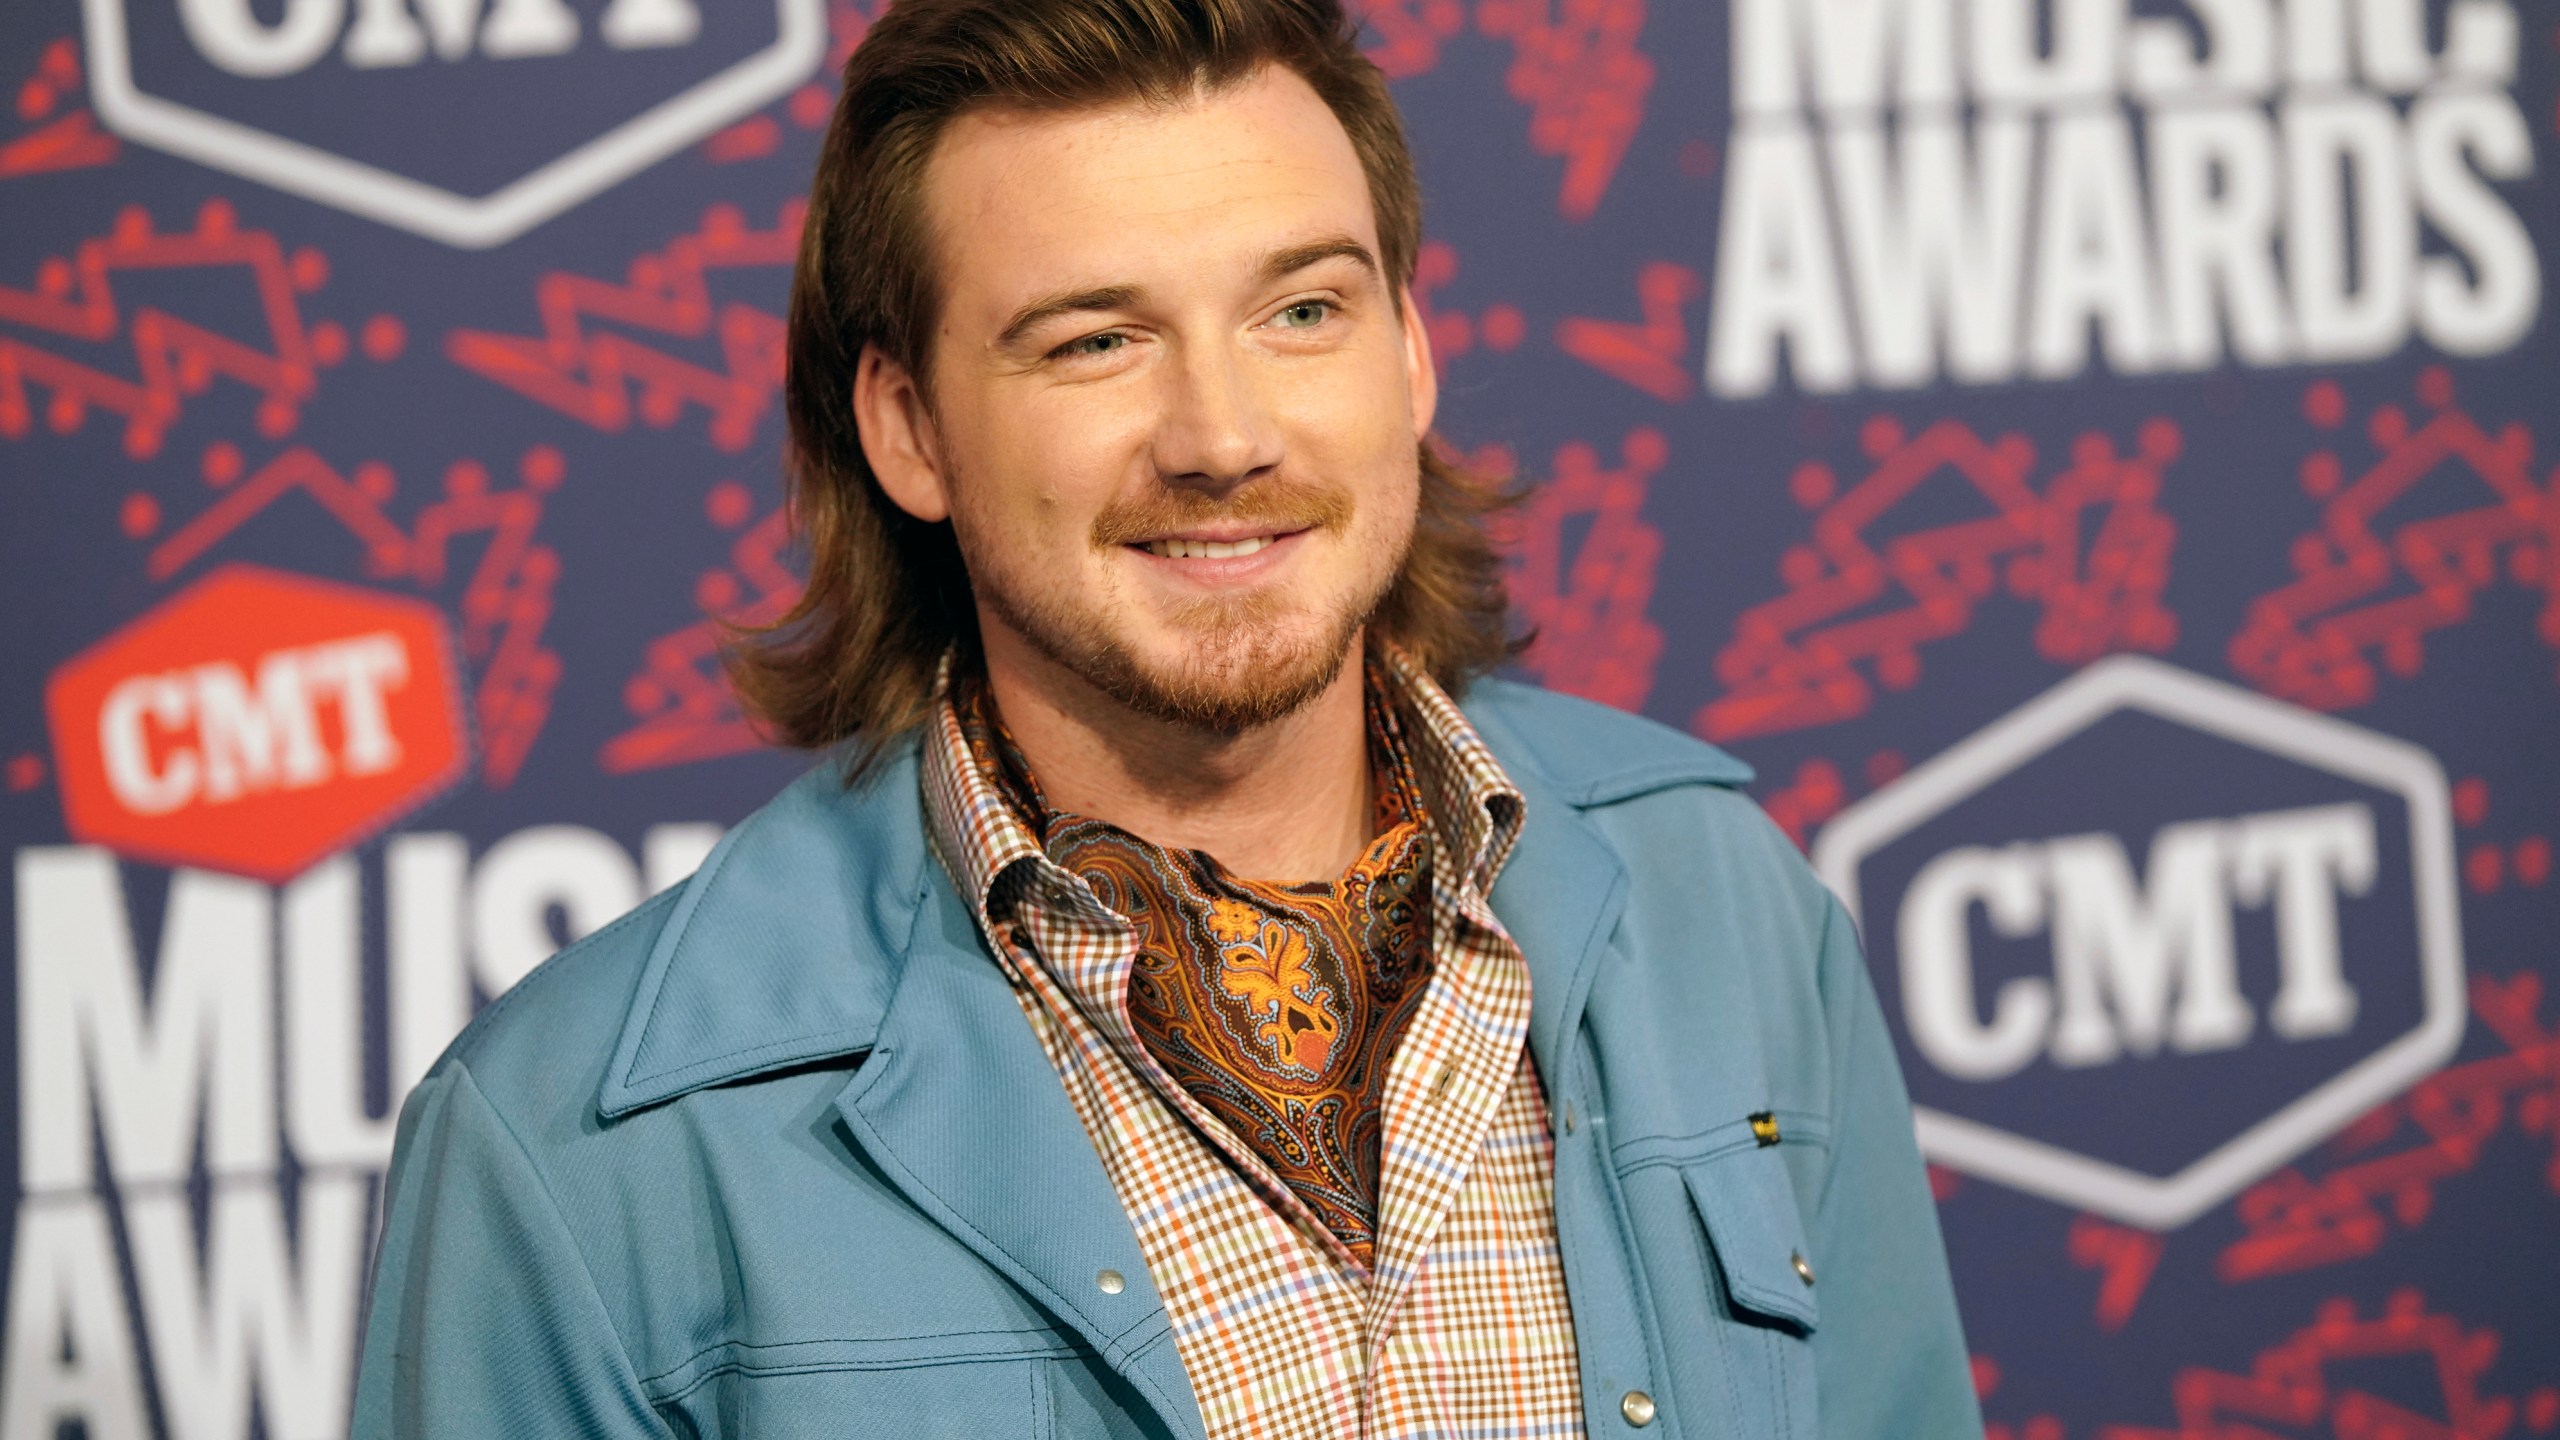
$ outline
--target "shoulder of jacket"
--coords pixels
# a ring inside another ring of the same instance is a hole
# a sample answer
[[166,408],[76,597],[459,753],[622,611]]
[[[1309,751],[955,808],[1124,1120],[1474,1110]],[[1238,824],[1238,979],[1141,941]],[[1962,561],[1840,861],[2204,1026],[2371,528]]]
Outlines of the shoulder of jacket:
[[1582,809],[1612,804],[1673,787],[1695,784],[1733,789],[1748,784],[1755,774],[1748,764],[1712,745],[1639,715],[1530,685],[1488,677],[1470,686],[1462,708],[1506,767],[1525,767],[1563,800]]
[[833,764],[821,764],[732,827],[693,875],[552,957],[491,1002],[446,1053],[467,1066],[496,1104],[548,1106],[555,1098],[609,1118],[711,1084],[868,1047],[925,879],[925,851],[911,744],[860,785],[848,789]]
[[454,1065],[465,1066],[491,1101],[532,1099],[547,1094],[580,1103],[591,1096],[613,1053],[626,1011],[684,889],[680,884],[649,898],[622,916],[560,950],[489,1002],[453,1041],[429,1073],[431,1077]]

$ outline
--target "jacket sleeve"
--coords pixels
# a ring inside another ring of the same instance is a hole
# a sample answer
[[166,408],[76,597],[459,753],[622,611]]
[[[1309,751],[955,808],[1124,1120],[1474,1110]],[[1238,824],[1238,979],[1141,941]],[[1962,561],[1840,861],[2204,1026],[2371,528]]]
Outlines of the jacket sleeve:
[[666,1440],[670,1433],[648,1403],[554,1200],[527,1153],[460,1061],[450,1057],[405,1103],[389,1174],[352,1429],[355,1440],[570,1434],[602,1440]]
[[1814,1337],[1823,1435],[1828,1439],[1978,1440],[1983,1430],[1936,1212],[1914,1135],[1911,1106],[1851,919],[1831,901],[1820,956],[1820,980],[1834,1069],[1831,1158],[1813,1219],[1812,1254],[1821,1258],[1821,1325]]

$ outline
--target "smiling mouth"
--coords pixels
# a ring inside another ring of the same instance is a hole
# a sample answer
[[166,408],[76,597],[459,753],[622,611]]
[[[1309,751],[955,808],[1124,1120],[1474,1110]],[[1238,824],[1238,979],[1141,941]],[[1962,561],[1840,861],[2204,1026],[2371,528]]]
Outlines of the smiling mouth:
[[1146,542],[1139,547],[1158,557],[1173,559],[1223,559],[1250,556],[1272,545],[1279,537],[1271,533],[1229,541],[1202,540],[1178,538],[1162,538]]

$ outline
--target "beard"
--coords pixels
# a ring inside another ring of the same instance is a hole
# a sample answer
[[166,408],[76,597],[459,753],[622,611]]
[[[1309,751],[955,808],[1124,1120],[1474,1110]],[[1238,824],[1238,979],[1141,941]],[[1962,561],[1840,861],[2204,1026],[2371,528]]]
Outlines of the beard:
[[[1311,613],[1268,593],[1196,599],[1164,618],[1179,640],[1180,659],[1160,664],[1142,657],[1107,608],[1023,583],[1001,564],[987,564],[962,532],[961,547],[978,600],[1037,651],[1128,709],[1151,719],[1224,737],[1242,734],[1290,715],[1330,688],[1401,571],[1412,533],[1408,529],[1392,560],[1326,609]],[[1228,521],[1268,532],[1332,530],[1339,535],[1355,509],[1338,490],[1275,478],[1220,497],[1172,488],[1113,505],[1097,517],[1089,539],[1097,550],[1108,550],[1181,529]]]

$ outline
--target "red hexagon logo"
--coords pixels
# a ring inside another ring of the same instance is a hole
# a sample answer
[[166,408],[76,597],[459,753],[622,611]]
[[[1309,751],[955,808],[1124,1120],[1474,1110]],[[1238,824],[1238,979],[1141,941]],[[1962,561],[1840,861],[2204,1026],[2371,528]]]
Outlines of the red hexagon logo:
[[443,614],[423,602],[247,565],[217,571],[63,665],[50,677],[46,699],[67,826],[73,837],[151,861],[212,867],[279,883],[366,836],[458,779],[469,759],[454,652]]

